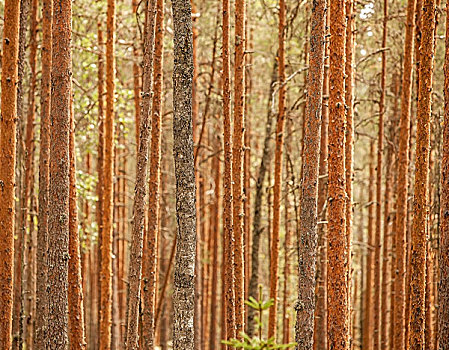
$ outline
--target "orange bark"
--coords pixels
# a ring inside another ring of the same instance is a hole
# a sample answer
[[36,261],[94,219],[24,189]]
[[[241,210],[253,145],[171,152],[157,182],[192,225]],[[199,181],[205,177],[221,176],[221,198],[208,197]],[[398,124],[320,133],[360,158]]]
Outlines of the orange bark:
[[0,197],[0,230],[1,234],[0,245],[0,257],[2,261],[0,265],[0,307],[0,348],[7,349],[11,348],[13,284],[14,231],[14,225],[15,207],[14,198],[16,139],[16,122],[17,90],[16,86],[18,71],[17,62],[18,58],[19,16],[20,8],[18,0],[6,0],[4,6],[3,51],[2,61],[1,100],[0,137],[0,178],[1,182]]
[[424,348],[425,293],[426,257],[427,224],[428,216],[427,202],[428,194],[428,182],[430,143],[430,126],[432,82],[434,47],[435,13],[435,0],[423,0],[422,21],[422,39],[420,49],[419,88],[418,93],[416,147],[416,168],[414,188],[414,213],[411,237],[410,268],[410,315],[409,346],[410,350],[416,350]]
[[103,180],[103,224],[101,242],[101,272],[100,281],[101,295],[100,299],[101,303],[100,312],[100,339],[99,346],[100,350],[104,350],[109,349],[111,342],[112,302],[112,250],[113,202],[114,145],[114,104],[115,82],[115,55],[114,51],[115,43],[115,0],[108,0],[107,11],[106,64],[106,108],[105,131],[104,157]]
[[348,328],[348,281],[347,266],[350,252],[347,251],[347,239],[345,231],[345,206],[346,202],[344,156],[345,128],[344,73],[346,25],[344,0],[331,1],[330,12],[330,85],[329,106],[330,110],[329,129],[329,153],[328,164],[329,168],[328,175],[329,179],[328,196],[329,200],[328,215],[328,345],[330,349],[341,350],[349,349]]

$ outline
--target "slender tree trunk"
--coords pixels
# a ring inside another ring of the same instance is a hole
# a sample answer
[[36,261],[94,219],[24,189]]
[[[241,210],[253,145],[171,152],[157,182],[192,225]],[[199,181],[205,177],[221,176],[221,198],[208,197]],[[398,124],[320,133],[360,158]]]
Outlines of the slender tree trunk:
[[371,141],[370,150],[370,170],[368,207],[369,214],[368,215],[368,234],[367,245],[366,270],[366,283],[365,296],[363,304],[364,314],[362,344],[362,349],[371,349],[372,345],[372,340],[373,332],[372,334],[373,325],[372,323],[373,319],[372,314],[373,308],[372,297],[373,269],[373,262],[374,224],[374,196],[375,198],[374,190],[375,178],[374,171],[375,173],[374,164],[374,141]]
[[[152,106],[153,59],[155,27],[156,3],[152,0],[147,5],[146,23],[144,35],[143,78],[142,97],[140,126],[139,147],[134,201],[133,210],[134,221],[133,223],[130,253],[130,261],[128,277],[129,282],[128,313],[126,344],[126,349],[137,349],[139,345],[138,342],[139,320],[139,309],[141,288],[142,266],[142,259],[144,243],[144,233],[147,187],[147,169],[149,148],[150,128],[150,114]],[[150,340],[147,335],[144,339],[148,347]],[[148,327],[142,325],[146,330]],[[144,307],[148,307],[148,302]]]
[[406,300],[406,263],[407,247],[406,243],[407,227],[406,223],[407,213],[408,182],[409,154],[410,126],[410,115],[413,59],[413,44],[415,21],[415,10],[416,0],[408,0],[405,38],[404,47],[404,54],[402,83],[401,96],[401,112],[399,126],[398,172],[398,182],[395,225],[396,227],[396,266],[394,303],[395,304],[393,349],[398,350],[404,349],[405,345],[405,329],[407,321],[405,312]]
[[[439,349],[449,349],[449,264],[446,263],[449,261],[449,36],[447,34],[445,44],[445,54],[444,71],[445,75],[444,86],[444,111],[443,150],[441,168],[441,216],[439,249],[439,277],[438,300],[439,307],[438,310],[438,327]],[[446,33],[449,33],[449,5],[446,8]]]
[[298,268],[299,278],[296,326],[296,335],[297,349],[313,350],[313,339],[315,308],[315,286],[317,251],[317,208],[321,126],[322,101],[324,72],[325,26],[326,0],[313,2],[311,22],[309,69],[307,79],[307,91],[304,136],[303,160],[301,186],[301,194],[299,231],[300,235],[298,240],[299,252],[299,264]]
[[47,289],[46,291],[48,270],[47,261],[48,233],[49,197],[49,181],[50,177],[49,170],[50,137],[50,111],[51,89],[52,39],[52,32],[53,0],[44,0],[42,7],[42,34],[43,38],[42,49],[41,100],[40,144],[39,167],[39,207],[37,242],[36,268],[38,276],[36,282],[36,319],[34,341],[34,346],[36,350],[43,350],[45,346],[48,306]]
[[4,14],[2,67],[1,94],[0,143],[0,179],[1,183],[0,194],[0,230],[1,234],[0,245],[0,257],[2,261],[0,265],[0,308],[0,348],[9,349],[12,345],[12,319],[14,244],[14,228],[15,210],[14,193],[16,153],[17,82],[18,74],[19,22],[20,5],[18,0],[5,0]]
[[115,0],[108,0],[107,7],[107,27],[106,50],[106,109],[105,130],[104,153],[103,182],[104,186],[103,191],[103,224],[101,242],[101,274],[100,281],[101,295],[100,299],[101,303],[100,312],[100,337],[99,346],[100,350],[106,350],[111,346],[112,302],[112,272],[113,220],[113,187],[114,165],[114,105],[115,81]]
[[[434,341],[433,316],[434,302],[433,290],[433,276],[434,258],[431,245],[431,240],[427,240],[426,245],[427,252],[426,267],[426,279],[425,302],[425,346],[426,350],[434,350]],[[428,228],[430,231],[430,221]],[[431,203],[429,199],[429,204]]]
[[330,349],[343,350],[349,349],[347,305],[348,301],[348,276],[346,268],[348,263],[349,255],[345,230],[345,180],[344,157],[345,125],[344,76],[346,24],[345,15],[345,0],[331,1],[330,14],[331,18],[330,27],[330,87],[329,106],[330,110],[329,131],[329,181],[328,196],[329,200],[328,239],[328,341]]
[[235,50],[234,73],[234,121],[232,151],[232,173],[233,213],[234,239],[235,243],[234,250],[235,254],[234,258],[235,276],[235,324],[236,336],[240,339],[240,332],[244,331],[244,312],[245,308],[244,299],[244,213],[243,202],[244,204],[243,182],[244,139],[244,132],[245,118],[244,114],[245,108],[245,50],[246,46],[245,29],[246,7],[245,0],[237,0],[235,4]]
[[[140,143],[139,140],[140,135],[141,115],[141,106],[140,108],[141,100],[141,71],[139,65],[139,52],[138,47],[140,43],[138,36],[138,32],[136,29],[134,34],[133,55],[134,59],[133,64],[133,85],[135,116],[136,148],[138,153],[139,149],[138,148]],[[132,4],[133,16],[137,18],[138,0],[132,0]]]
[[410,273],[411,278],[410,283],[410,318],[409,345],[411,350],[416,350],[424,348],[425,290],[426,245],[427,231],[426,227],[428,218],[427,202],[428,192],[428,182],[430,142],[430,126],[432,82],[434,46],[435,12],[435,0],[423,0],[422,17],[422,38],[420,51],[419,87],[418,94],[417,121],[416,168],[414,190],[414,212],[411,241]]
[[78,227],[78,217],[76,179],[76,159],[75,136],[75,123],[74,118],[73,97],[71,101],[70,126],[69,147],[69,160],[70,164],[69,177],[70,186],[69,195],[69,250],[68,279],[69,283],[68,288],[69,328],[69,342],[71,350],[81,350],[86,349],[83,308],[83,296],[81,272],[80,249],[80,245]]
[[49,300],[47,338],[47,349],[67,349],[68,341],[68,276],[69,248],[69,165],[70,104],[71,94],[71,0],[61,0],[54,3],[53,11],[54,15],[54,20],[52,28],[53,35],[52,68],[51,115],[52,119],[51,134],[49,205],[49,226],[48,249],[48,292]]
[[222,77],[223,85],[223,127],[224,163],[223,186],[223,224],[224,246],[223,251],[224,255],[223,268],[223,278],[225,294],[223,298],[223,307],[225,310],[225,323],[221,326],[226,329],[226,333],[225,339],[229,340],[235,337],[236,333],[235,326],[236,321],[235,316],[234,272],[234,241],[232,209],[233,200],[232,191],[232,167],[233,161],[231,131],[231,102],[230,79],[230,59],[229,55],[230,47],[230,41],[229,34],[230,26],[229,19],[230,7],[229,0],[223,0],[223,24],[223,34],[222,51],[223,73]]
[[194,332],[195,274],[196,241],[195,178],[193,148],[192,117],[192,89],[193,67],[192,29],[191,6],[189,0],[176,0],[172,2],[174,33],[174,60],[173,79],[174,89],[173,100],[174,106],[173,129],[173,152],[175,163],[176,191],[176,210],[178,226],[174,280],[173,306],[174,310],[173,339],[173,349],[194,350],[195,336]]

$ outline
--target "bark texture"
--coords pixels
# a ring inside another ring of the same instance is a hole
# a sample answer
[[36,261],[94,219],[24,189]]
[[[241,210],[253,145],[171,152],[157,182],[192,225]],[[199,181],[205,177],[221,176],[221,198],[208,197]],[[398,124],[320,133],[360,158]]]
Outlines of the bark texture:
[[306,113],[304,123],[304,142],[301,186],[300,221],[298,246],[299,258],[298,272],[299,276],[298,295],[298,301],[296,307],[296,335],[297,349],[312,350],[314,342],[315,290],[316,265],[317,261],[317,208],[321,126],[324,67],[324,47],[326,0],[313,1],[311,21],[309,69],[307,79]]
[[0,266],[0,348],[7,349],[11,348],[12,342],[12,316],[13,282],[14,236],[14,228],[15,208],[14,197],[15,185],[16,143],[17,103],[17,92],[18,68],[17,64],[19,41],[19,18],[20,6],[18,0],[6,0],[4,10],[3,47],[2,54],[1,106],[0,131],[0,256],[2,262]]
[[345,4],[344,0],[331,1],[330,8],[331,21],[330,26],[330,85],[329,106],[330,110],[329,129],[329,154],[328,163],[329,169],[328,173],[329,179],[328,196],[329,200],[328,223],[328,345],[330,349],[341,350],[349,349],[348,328],[348,297],[349,293],[347,267],[349,255],[345,230],[345,205],[346,201],[344,156],[345,128],[344,75],[346,29]]
[[425,305],[426,257],[428,210],[427,205],[430,144],[430,127],[432,82],[434,47],[435,13],[435,0],[423,0],[422,15],[422,38],[420,50],[419,84],[417,114],[415,179],[414,188],[414,212],[411,238],[410,267],[410,315],[409,350],[424,349]]
[[174,277],[173,307],[174,311],[173,330],[173,349],[194,350],[194,321],[195,287],[196,229],[195,193],[196,193],[193,150],[192,115],[192,90],[193,68],[192,28],[191,7],[189,0],[174,0],[172,4],[174,31],[174,64],[173,77],[174,91],[173,100],[174,106],[173,129],[173,154],[175,162],[176,192],[176,214],[178,223]]
[[52,66],[51,77],[52,81],[51,100],[51,136],[49,204],[49,225],[48,248],[48,294],[49,300],[47,338],[47,349],[67,349],[68,343],[68,276],[69,248],[69,148],[71,84],[71,0],[60,0],[54,3],[53,11],[54,15],[52,29],[53,33]]

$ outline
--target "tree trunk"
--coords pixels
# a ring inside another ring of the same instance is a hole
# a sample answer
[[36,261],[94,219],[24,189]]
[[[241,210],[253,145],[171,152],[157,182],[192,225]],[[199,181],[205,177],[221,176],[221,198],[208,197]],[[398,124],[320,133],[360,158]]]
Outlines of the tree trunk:
[[407,321],[405,313],[406,297],[406,263],[407,247],[406,243],[407,227],[406,223],[407,213],[408,182],[409,154],[410,126],[410,112],[412,80],[413,54],[413,44],[415,20],[415,10],[416,0],[408,0],[407,11],[406,29],[404,47],[404,54],[402,83],[401,96],[401,112],[399,126],[398,172],[398,181],[395,224],[396,228],[396,262],[395,289],[394,304],[395,304],[393,349],[398,350],[404,349],[405,345],[405,329]]
[[330,13],[331,18],[330,29],[330,87],[329,106],[330,110],[329,131],[329,179],[328,196],[329,200],[328,223],[328,344],[330,349],[341,350],[349,349],[347,305],[349,293],[347,267],[350,252],[347,251],[347,240],[345,230],[345,205],[346,199],[345,186],[344,151],[345,133],[344,80],[346,23],[345,14],[345,0],[339,0],[331,2]]
[[51,114],[52,122],[51,130],[50,167],[49,210],[48,265],[48,294],[49,300],[47,338],[47,349],[67,349],[68,341],[68,276],[69,248],[69,165],[70,104],[71,94],[71,0],[61,0],[54,3],[53,11],[54,19],[52,29],[53,33],[52,68]]
[[191,6],[189,0],[176,0],[172,2],[174,33],[174,61],[173,80],[174,88],[173,101],[174,105],[173,128],[173,152],[175,163],[176,191],[176,211],[178,224],[175,268],[174,275],[174,283],[173,306],[174,310],[173,341],[173,349],[193,350],[195,339],[194,329],[195,277],[196,240],[195,179],[193,149],[192,116],[192,89],[193,67]]
[[16,151],[17,86],[18,76],[18,69],[17,65],[19,41],[19,18],[20,6],[18,0],[6,0],[4,6],[3,51],[2,61],[1,100],[0,137],[0,231],[2,235],[0,246],[0,257],[2,261],[0,265],[0,288],[2,292],[0,296],[0,313],[1,317],[0,328],[0,347],[6,349],[12,348],[12,312],[13,290],[14,236],[15,203],[14,199]]
[[424,348],[425,293],[426,257],[427,224],[428,216],[427,204],[428,190],[428,182],[430,142],[430,126],[432,82],[434,46],[435,12],[435,0],[423,0],[422,17],[422,38],[420,50],[419,86],[418,94],[416,145],[416,168],[414,188],[414,212],[411,241],[410,272],[411,279],[410,284],[411,289],[410,300],[410,318],[409,345],[411,350],[416,350]]
[[50,110],[51,88],[52,40],[52,32],[53,0],[44,0],[42,7],[42,34],[43,38],[42,49],[41,100],[40,146],[39,165],[39,206],[36,264],[37,275],[36,286],[36,317],[34,346],[36,350],[43,350],[45,347],[47,315],[48,311],[48,302],[46,286],[47,286],[47,273],[48,269],[47,262],[48,233],[49,183],[50,176],[49,171],[50,135]]
[[297,349],[313,350],[313,339],[315,308],[315,287],[317,248],[317,208],[321,126],[323,84],[324,72],[324,45],[326,4],[325,0],[313,2],[311,22],[309,69],[307,79],[306,113],[304,122],[303,163],[302,169],[300,215],[299,229],[300,235],[298,240],[299,252],[299,264],[298,268],[299,280],[296,324],[295,328],[296,334]]
[[[147,5],[146,23],[145,27],[144,36],[143,79],[142,96],[139,144],[139,151],[137,157],[137,169],[133,210],[134,221],[132,231],[132,238],[130,252],[130,261],[128,277],[129,282],[128,313],[126,344],[127,349],[138,349],[139,311],[142,270],[142,260],[144,241],[144,233],[147,187],[147,169],[149,148],[150,128],[150,114],[152,106],[153,57],[154,45],[154,33],[156,9],[155,1],[150,1]],[[149,342],[148,335],[143,339]],[[142,325],[147,330],[147,325]],[[148,321],[145,316],[144,322]],[[148,302],[144,307],[147,308]],[[150,325],[150,329],[154,326]]]
[[71,98],[70,128],[69,145],[69,160],[70,164],[69,177],[70,186],[69,195],[69,251],[68,278],[69,282],[68,289],[69,327],[69,342],[71,350],[82,350],[86,349],[83,308],[83,296],[81,272],[80,249],[80,245],[78,227],[78,217],[76,179],[76,159],[75,136],[75,126],[74,115],[73,98]]

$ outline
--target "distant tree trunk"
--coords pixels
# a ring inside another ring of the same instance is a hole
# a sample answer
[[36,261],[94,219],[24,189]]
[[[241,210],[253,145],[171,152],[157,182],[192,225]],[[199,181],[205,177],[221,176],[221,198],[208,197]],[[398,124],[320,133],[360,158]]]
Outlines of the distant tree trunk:
[[53,6],[54,21],[52,28],[53,34],[52,67],[51,116],[52,120],[51,133],[50,166],[49,209],[48,263],[48,294],[49,300],[47,338],[47,348],[66,350],[68,343],[68,276],[69,248],[69,148],[70,120],[71,74],[71,0],[61,0]]
[[322,101],[324,72],[325,26],[326,0],[313,2],[312,9],[310,40],[310,52],[309,69],[307,79],[306,113],[304,123],[304,142],[301,186],[300,221],[298,244],[299,248],[299,264],[298,268],[299,280],[296,324],[295,328],[296,334],[297,349],[312,350],[314,341],[315,291],[316,284],[315,280],[316,274],[317,244],[317,208],[321,126]]
[[406,298],[406,263],[407,247],[406,243],[407,227],[406,223],[407,213],[408,182],[409,154],[410,126],[410,112],[412,80],[413,54],[413,43],[415,20],[415,10],[416,0],[408,0],[404,52],[402,84],[401,95],[401,112],[399,126],[398,172],[398,181],[395,224],[396,230],[396,250],[395,254],[396,262],[395,288],[394,305],[395,303],[393,349],[397,350],[401,350],[405,348],[405,328],[408,321],[405,314]]
[[279,22],[278,35],[278,72],[279,90],[278,111],[276,127],[275,144],[275,152],[273,200],[273,222],[271,234],[270,269],[270,297],[274,302],[272,306],[269,310],[268,329],[268,338],[274,337],[276,340],[277,320],[278,288],[279,244],[279,237],[281,213],[282,175],[283,152],[284,144],[285,112],[285,98],[286,94],[285,79],[285,52],[284,48],[285,40],[285,18],[286,6],[284,0],[280,0]]
[[[262,209],[262,199],[264,191],[264,184],[270,157],[270,146],[273,118],[271,106],[272,98],[269,98],[267,109],[267,114],[265,126],[265,133],[263,145],[262,155],[256,182],[256,191],[254,201],[254,212],[252,233],[251,256],[251,275],[249,280],[248,295],[257,299],[258,295],[259,265],[259,258],[260,238],[263,231],[261,227]],[[248,311],[247,322],[247,334],[251,337],[254,333],[255,326],[254,319],[257,311],[249,307]],[[275,61],[272,72],[270,86],[268,96],[273,96],[274,89],[274,85],[277,79],[277,61]]]
[[375,178],[374,159],[374,141],[371,141],[370,150],[370,165],[369,174],[370,172],[369,184],[368,213],[368,227],[367,229],[368,233],[367,246],[366,269],[366,283],[365,296],[363,304],[364,314],[362,344],[362,349],[372,349],[372,340],[373,332],[372,334],[373,325],[372,323],[373,319],[372,315],[373,307],[372,302],[373,266],[373,262],[374,224],[374,200],[375,196],[374,191]]
[[[315,315],[314,336],[314,350],[322,349],[327,350],[327,245],[326,240],[327,232],[327,226],[324,222],[326,221],[326,204],[328,175],[327,157],[328,159],[328,133],[329,111],[328,105],[329,85],[329,45],[327,41],[325,44],[325,58],[323,82],[323,87],[321,124],[320,147],[319,175],[317,210],[318,218],[322,223],[318,226],[318,252],[319,256],[317,268],[316,297]],[[325,32],[327,33],[329,22],[329,11],[326,11],[326,19]],[[326,4],[328,7],[329,0]]]
[[193,67],[191,6],[189,0],[174,0],[172,4],[174,31],[174,57],[173,80],[174,87],[173,100],[174,105],[173,128],[173,152],[175,163],[176,191],[176,211],[178,224],[174,281],[173,306],[174,310],[173,341],[173,349],[193,350],[195,341],[194,327],[195,287],[195,273],[196,241],[195,179],[193,149],[192,116],[192,89]]
[[231,102],[230,79],[230,40],[229,36],[230,26],[229,19],[230,7],[229,0],[223,0],[222,10],[223,12],[223,21],[222,25],[223,29],[222,56],[223,68],[222,78],[223,84],[223,135],[224,163],[223,186],[223,233],[224,252],[223,270],[222,268],[225,295],[223,298],[223,307],[225,310],[225,323],[221,326],[226,329],[226,333],[225,339],[229,340],[235,337],[236,333],[235,326],[236,319],[235,319],[234,268],[234,241],[232,209],[233,200],[232,191],[232,165],[233,161],[231,131]]
[[[441,216],[439,249],[439,277],[438,300],[439,307],[438,310],[438,327],[439,349],[449,349],[449,264],[446,263],[449,261],[449,35],[447,35],[445,45],[445,54],[444,71],[445,75],[444,88],[444,99],[445,97],[444,112],[443,147],[442,146],[443,153],[442,157],[441,170]],[[446,32],[449,33],[449,5],[446,8]]]
[[100,22],[98,22],[98,48],[99,52],[98,59],[98,88],[98,134],[97,157],[97,171],[98,177],[96,187],[97,200],[96,207],[96,219],[98,228],[97,249],[97,264],[96,268],[97,286],[97,303],[95,306],[97,309],[97,318],[94,323],[95,326],[96,344],[95,350],[99,347],[99,327],[101,310],[101,285],[100,281],[101,277],[101,244],[103,233],[103,203],[104,181],[105,134],[104,111],[104,56],[103,51],[104,47],[103,38],[103,33]]
[[0,136],[0,231],[2,235],[0,242],[0,258],[2,262],[0,266],[0,315],[0,348],[9,349],[12,345],[12,318],[13,284],[14,242],[15,203],[14,199],[16,152],[17,85],[18,73],[19,21],[20,5],[18,0],[5,0],[4,7],[3,52],[2,60],[1,101]]
[[83,296],[81,272],[80,249],[80,245],[78,227],[78,217],[76,179],[76,160],[75,137],[75,123],[74,118],[73,97],[71,101],[70,126],[69,147],[69,160],[70,164],[69,177],[70,188],[69,191],[69,251],[68,278],[69,282],[68,287],[69,329],[69,342],[71,350],[81,350],[86,349],[83,308]]
[[427,225],[428,215],[427,209],[428,183],[430,144],[430,126],[432,82],[434,46],[435,12],[435,0],[423,0],[422,17],[422,38],[420,50],[419,86],[418,94],[416,145],[416,168],[414,188],[414,211],[411,242],[410,271],[410,319],[409,342],[410,350],[424,349],[425,290]]
[[346,29],[345,54],[345,95],[346,117],[345,146],[345,173],[346,205],[345,211],[346,213],[346,234],[347,240],[348,262],[346,269],[348,276],[348,312],[347,316],[348,330],[348,334],[351,344],[351,349],[353,343],[352,324],[352,311],[354,303],[352,299],[352,238],[353,232],[352,228],[353,222],[353,188],[354,166],[353,162],[354,144],[354,74],[353,70],[354,60],[354,37],[353,33],[354,29],[354,2],[351,0],[346,0],[345,3],[346,16],[347,20]]
[[331,1],[330,14],[331,19],[330,26],[330,87],[329,106],[330,110],[329,131],[329,174],[328,196],[329,200],[328,216],[328,345],[330,349],[341,350],[349,349],[347,308],[349,290],[348,285],[348,276],[346,268],[350,252],[347,251],[347,242],[345,230],[345,177],[344,160],[345,152],[344,148],[345,134],[344,80],[345,50],[345,29],[346,25],[344,0]]
[[[138,339],[139,321],[139,311],[141,287],[142,267],[142,259],[144,243],[144,232],[147,189],[147,175],[150,132],[150,114],[152,107],[153,58],[155,27],[155,17],[156,5],[154,0],[147,3],[146,23],[144,33],[143,74],[142,100],[140,116],[141,116],[140,123],[139,149],[137,157],[137,169],[133,210],[134,221],[133,223],[130,253],[130,261],[128,277],[129,285],[127,333],[126,340],[127,340],[126,349],[137,349],[139,345]],[[146,335],[144,339],[147,346],[150,341]],[[143,329],[148,329],[146,324]],[[147,322],[146,315],[144,321]],[[143,306],[146,308],[148,304]],[[152,328],[152,324],[148,327]]]
[[[434,302],[435,304],[433,293],[433,274],[434,260],[433,253],[431,245],[431,240],[427,240],[426,245],[427,254],[426,265],[426,279],[425,302],[425,346],[426,350],[434,350],[434,325],[433,321],[434,315],[433,316]],[[430,230],[430,221],[427,229]],[[429,204],[431,203],[429,199]]]
[[37,275],[36,286],[36,319],[34,341],[34,348],[40,350],[45,348],[46,328],[48,308],[47,304],[48,302],[46,286],[47,286],[47,273],[48,269],[47,260],[48,234],[49,196],[49,182],[50,176],[49,172],[50,134],[50,111],[51,89],[52,39],[52,32],[53,0],[44,0],[42,7],[42,34],[43,38],[42,47],[41,100],[40,146],[39,165],[39,206],[36,264]]
[[[140,143],[139,140],[140,134],[141,106],[140,108],[141,100],[141,71],[139,65],[139,52],[138,47],[140,43],[138,36],[138,32],[136,29],[134,35],[133,54],[134,58],[133,65],[133,85],[135,116],[135,123],[136,141],[137,153],[139,150],[138,148]],[[132,0],[132,4],[133,16],[136,17],[138,8],[139,2],[138,0]]]
[[101,274],[100,281],[101,295],[100,299],[101,303],[100,312],[100,341],[99,346],[100,350],[110,349],[111,343],[112,305],[112,276],[113,214],[113,188],[114,166],[114,104],[115,80],[115,0],[108,0],[107,11],[106,64],[106,110],[104,152],[103,183],[103,224],[101,242]]
[[234,121],[232,149],[232,171],[233,213],[234,238],[235,244],[234,250],[235,254],[234,261],[235,271],[235,323],[236,337],[240,338],[240,332],[244,331],[244,312],[245,308],[244,299],[244,216],[243,204],[244,202],[243,183],[244,138],[245,115],[244,117],[245,105],[245,30],[246,7],[245,0],[237,0],[235,4],[235,50],[234,73]]

